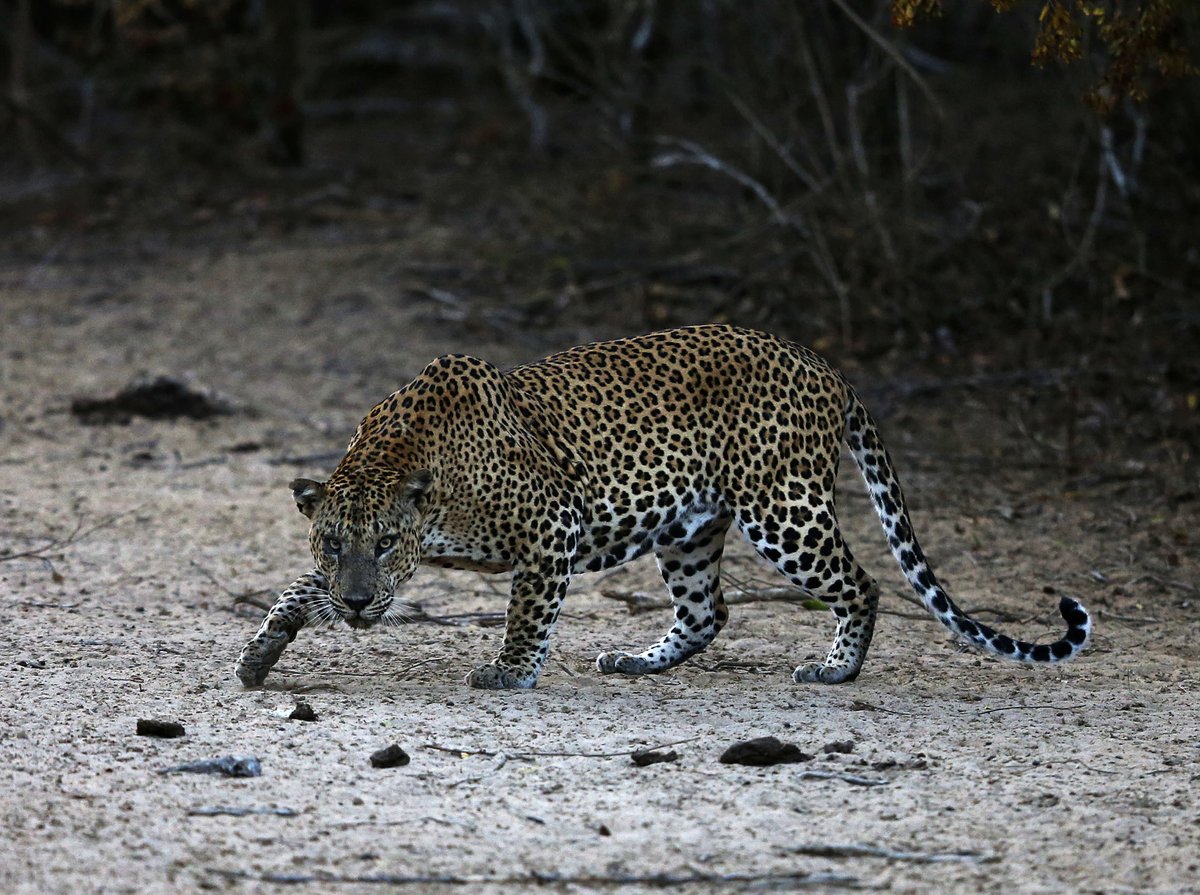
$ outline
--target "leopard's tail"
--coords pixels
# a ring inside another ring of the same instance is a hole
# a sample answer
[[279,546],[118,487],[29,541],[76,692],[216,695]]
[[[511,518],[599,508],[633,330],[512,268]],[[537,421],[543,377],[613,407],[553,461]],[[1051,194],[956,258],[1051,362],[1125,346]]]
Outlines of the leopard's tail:
[[1066,596],[1061,599],[1059,609],[1068,626],[1066,634],[1054,643],[1038,644],[1014,639],[972,619],[957,606],[939,584],[918,543],[892,463],[874,422],[851,387],[846,407],[846,440],[869,490],[870,496],[888,538],[891,550],[908,580],[932,615],[952,632],[966,641],[1001,658],[1030,664],[1055,663],[1071,659],[1087,646],[1092,627],[1090,615],[1079,602]]

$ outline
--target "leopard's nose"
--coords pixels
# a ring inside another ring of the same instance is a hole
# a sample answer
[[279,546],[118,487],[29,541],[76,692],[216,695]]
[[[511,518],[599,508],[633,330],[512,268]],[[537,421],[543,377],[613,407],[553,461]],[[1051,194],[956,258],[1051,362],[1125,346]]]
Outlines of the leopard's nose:
[[359,597],[343,596],[343,601],[348,608],[352,611],[361,613],[370,603],[372,598],[368,597]]

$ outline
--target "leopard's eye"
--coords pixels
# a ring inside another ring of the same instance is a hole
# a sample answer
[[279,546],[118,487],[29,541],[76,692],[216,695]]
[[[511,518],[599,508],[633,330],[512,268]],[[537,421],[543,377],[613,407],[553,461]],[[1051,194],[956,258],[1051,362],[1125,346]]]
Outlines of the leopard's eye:
[[393,549],[396,544],[396,540],[395,536],[388,535],[379,539],[376,545],[376,555],[381,555]]
[[337,555],[341,552],[342,546],[342,542],[340,538],[330,536],[325,538],[325,551],[332,555]]

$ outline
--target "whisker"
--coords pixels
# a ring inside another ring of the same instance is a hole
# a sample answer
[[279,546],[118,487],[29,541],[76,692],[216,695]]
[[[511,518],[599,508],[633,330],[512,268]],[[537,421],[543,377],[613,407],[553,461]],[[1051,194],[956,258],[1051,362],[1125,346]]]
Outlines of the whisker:
[[398,601],[393,601],[380,618],[381,623],[393,627],[411,624],[422,614],[420,608]]
[[341,615],[334,606],[331,598],[327,595],[323,595],[308,606],[308,622],[314,626],[333,626],[341,619]]

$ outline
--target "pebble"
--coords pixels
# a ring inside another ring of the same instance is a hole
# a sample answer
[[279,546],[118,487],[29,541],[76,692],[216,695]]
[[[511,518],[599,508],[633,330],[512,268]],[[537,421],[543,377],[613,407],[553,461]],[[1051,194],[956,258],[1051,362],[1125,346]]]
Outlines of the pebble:
[[410,761],[410,756],[400,747],[394,744],[374,752],[370,757],[370,762],[373,767],[380,768],[387,768],[407,765]]
[[185,729],[179,722],[151,719],[138,719],[136,723],[136,735],[163,738],[177,738],[185,735]]

